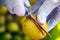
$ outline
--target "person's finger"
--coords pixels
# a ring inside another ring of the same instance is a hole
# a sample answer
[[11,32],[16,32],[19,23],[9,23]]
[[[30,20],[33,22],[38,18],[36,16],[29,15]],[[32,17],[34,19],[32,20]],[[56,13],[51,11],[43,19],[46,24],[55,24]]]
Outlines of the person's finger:
[[24,16],[25,15],[25,11],[24,2],[23,0],[5,0],[5,4],[8,9],[8,10],[11,14],[15,14],[19,16]]
[[13,11],[14,8],[14,5],[15,1],[13,0],[14,1],[10,0],[5,0],[4,3],[4,4],[7,8],[10,13],[13,14],[15,13],[13,13],[14,9]]
[[23,0],[15,0],[15,2],[14,13],[19,16],[24,16],[25,15],[25,11],[24,2]]
[[24,3],[27,8],[28,6],[29,8],[30,4],[29,0],[24,0]]
[[38,12],[37,16],[37,20],[42,24],[46,22],[46,18],[50,13],[53,9],[60,5],[60,1],[55,2],[57,3],[53,2],[56,0],[53,1],[51,0],[46,0],[39,9]]
[[60,6],[59,6],[57,7],[47,16],[47,20],[48,28],[48,32],[53,29],[56,25],[56,23],[57,25],[60,20],[60,9],[59,8]]

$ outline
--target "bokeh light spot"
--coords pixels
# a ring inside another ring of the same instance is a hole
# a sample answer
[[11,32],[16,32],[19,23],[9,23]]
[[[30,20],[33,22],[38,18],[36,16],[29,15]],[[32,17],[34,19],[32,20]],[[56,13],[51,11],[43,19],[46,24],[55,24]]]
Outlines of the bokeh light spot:
[[59,22],[57,26],[58,30],[59,32],[60,30],[60,24]]
[[57,37],[56,40],[60,40],[60,37]]

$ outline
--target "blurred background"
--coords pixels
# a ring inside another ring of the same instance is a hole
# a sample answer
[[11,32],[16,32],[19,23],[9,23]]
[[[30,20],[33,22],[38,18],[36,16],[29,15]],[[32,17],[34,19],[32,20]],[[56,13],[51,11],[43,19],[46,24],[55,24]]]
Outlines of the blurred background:
[[[23,18],[25,17],[22,17],[22,18],[18,16],[10,14],[7,9],[7,8],[1,5],[0,6],[0,40],[33,40],[27,36],[23,33],[22,28],[20,22],[21,19],[24,20]],[[52,36],[52,37],[51,39],[48,35],[44,38],[40,40],[60,40],[60,22],[54,27],[56,28],[54,28],[49,32]],[[33,5],[34,4],[36,0],[31,0],[33,1],[30,0],[31,5]],[[30,8],[31,8],[31,7],[30,6]]]

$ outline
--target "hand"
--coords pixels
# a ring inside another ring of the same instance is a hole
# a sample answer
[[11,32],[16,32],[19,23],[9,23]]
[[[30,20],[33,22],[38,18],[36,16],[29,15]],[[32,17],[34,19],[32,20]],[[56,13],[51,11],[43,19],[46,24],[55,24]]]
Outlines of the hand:
[[55,27],[58,23],[60,20],[60,5],[54,9],[47,17],[47,21],[46,21],[48,25],[48,31],[49,31]]
[[52,11],[54,9],[58,6],[60,5],[60,1],[58,0],[46,0],[39,9],[38,12],[37,16],[37,20],[42,24],[46,22],[46,19],[47,17]]
[[[49,31],[54,28],[60,19],[60,11],[59,11],[60,10],[60,6],[59,5],[60,5],[60,1],[59,0],[47,0],[42,4],[42,6],[39,8],[39,10],[38,10],[37,19],[40,24],[44,24],[46,21],[48,25],[48,31]],[[55,8],[58,7],[57,10]],[[53,13],[50,13],[53,12]],[[59,7],[58,6],[59,6]],[[59,11],[59,12],[58,11]]]
[[15,14],[19,16],[24,16],[25,14],[26,9],[25,11],[25,9],[30,6],[30,4],[28,0],[6,0],[4,1],[6,8],[7,6],[8,10],[11,14]]

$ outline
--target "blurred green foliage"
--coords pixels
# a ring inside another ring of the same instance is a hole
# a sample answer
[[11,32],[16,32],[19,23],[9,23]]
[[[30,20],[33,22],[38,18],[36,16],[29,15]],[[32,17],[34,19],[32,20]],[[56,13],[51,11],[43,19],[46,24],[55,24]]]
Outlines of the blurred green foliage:
[[[47,35],[44,39],[41,40],[60,40],[60,30],[59,31],[60,28],[58,30],[58,25],[60,27],[60,22],[48,33],[50,33],[52,37],[51,38]],[[59,39],[57,39],[58,37]]]
[[[33,40],[25,35],[24,35],[24,33],[23,33],[21,25],[19,23],[20,22],[20,19],[19,19],[20,17],[16,16],[16,15],[13,15],[11,14],[7,11],[7,8],[5,7],[0,5],[0,40]],[[49,33],[51,34],[52,37],[50,38],[48,35],[44,38],[40,40],[60,40],[60,22],[55,26],[55,28],[52,29]],[[30,0],[32,6],[35,3],[36,0],[33,0],[32,1]],[[17,29],[20,29],[16,32]],[[7,25],[8,25],[8,28],[7,28]],[[12,26],[15,26],[15,27]],[[13,22],[13,23],[12,22]],[[16,27],[16,28],[15,28]],[[13,30],[13,31],[12,31]]]

